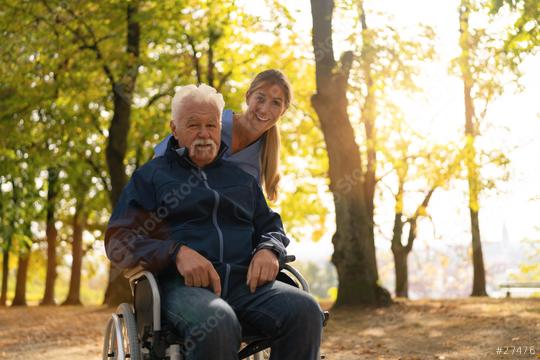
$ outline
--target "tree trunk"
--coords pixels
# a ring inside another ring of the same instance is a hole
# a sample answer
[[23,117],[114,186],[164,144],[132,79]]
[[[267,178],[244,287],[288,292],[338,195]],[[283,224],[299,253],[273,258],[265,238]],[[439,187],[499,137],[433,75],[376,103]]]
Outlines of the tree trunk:
[[334,251],[332,261],[336,267],[339,281],[338,294],[336,306],[349,305],[376,305],[389,304],[391,300],[388,292],[377,285],[378,278],[375,257],[370,245],[370,232],[363,185],[356,175],[362,172],[360,153],[347,112],[347,92],[349,71],[352,64],[352,53],[344,53],[339,67],[334,59],[332,40],[332,23],[333,1],[319,0],[311,0],[313,23],[313,42],[316,65],[316,73],[317,93],[312,96],[312,104],[319,118],[329,157],[329,166],[330,188],[334,196],[336,215],[336,232],[333,237]]
[[417,225],[418,211],[413,217],[408,220],[410,225],[408,237],[406,245],[403,245],[401,241],[404,223],[401,219],[402,214],[396,214],[396,218],[394,227],[394,231],[391,248],[394,256],[395,272],[396,279],[395,290],[396,297],[401,297],[408,298],[408,256],[412,250],[413,244],[417,235]]
[[72,265],[71,274],[68,294],[66,299],[62,305],[82,305],[80,298],[80,291],[81,275],[83,255],[83,239],[82,237],[85,226],[86,216],[84,209],[84,205],[83,200],[78,199],[76,206],[76,210],[73,219]]
[[25,244],[19,253],[16,281],[15,295],[11,305],[14,306],[26,306],[26,286],[28,269],[30,257],[30,247]]
[[461,49],[460,64],[464,88],[465,120],[465,134],[466,138],[465,155],[469,193],[469,206],[471,223],[472,245],[473,277],[473,287],[471,296],[487,296],[485,280],[485,270],[484,266],[478,217],[479,209],[479,199],[480,185],[478,167],[476,157],[475,140],[477,131],[474,120],[474,105],[471,93],[473,85],[473,78],[471,73],[470,48],[469,18],[470,10],[470,5],[468,0],[462,0],[459,13],[460,15],[460,45]]
[[[207,75],[208,85],[210,86],[215,87],[214,82],[214,55],[213,42],[211,37],[209,40],[208,58],[207,71]],[[210,36],[212,36],[212,33],[210,33]]]
[[[112,83],[114,112],[109,131],[109,136],[106,151],[106,159],[111,181],[111,188],[110,199],[113,210],[126,183],[126,175],[124,161],[127,148],[127,138],[129,131],[132,99],[138,71],[140,40],[140,27],[137,17],[139,1],[133,1],[128,4],[127,11],[127,51],[130,61],[120,82]],[[111,264],[108,285],[105,294],[104,303],[113,306],[130,299],[131,295],[128,282],[120,275],[121,271]]]
[[392,250],[394,256],[395,270],[396,281],[395,290],[395,296],[398,297],[408,298],[408,252],[403,248],[396,251]]
[[[408,267],[407,263],[408,253],[403,245],[401,241],[402,237],[404,224],[402,218],[402,213],[398,210],[395,215],[391,248],[394,257],[395,277],[395,296],[408,298]],[[401,208],[402,194],[402,183],[400,183],[400,191],[398,192],[396,208]]]
[[8,281],[9,277],[9,256],[10,254],[8,249],[3,249],[3,253],[2,276],[1,292],[0,299],[0,306],[6,306],[7,298]]
[[395,291],[396,297],[401,297],[408,298],[408,256],[412,249],[417,236],[417,223],[420,216],[423,216],[432,196],[438,185],[434,185],[427,193],[422,202],[417,208],[412,217],[407,220],[410,226],[406,245],[402,245],[403,228],[405,223],[403,221],[403,200],[404,193],[405,177],[408,171],[408,167],[406,166],[401,169],[402,173],[398,173],[399,182],[398,193],[396,197],[396,213],[394,222],[393,233],[391,248],[394,257],[395,273]]
[[473,287],[472,291],[471,296],[487,296],[486,288],[485,271],[481,241],[480,236],[479,226],[478,219],[478,212],[471,209],[470,213],[471,217],[472,243],[473,273]]
[[[10,252],[12,247],[13,241],[13,235],[15,231],[16,223],[17,218],[18,220],[17,207],[15,206],[18,202],[18,192],[13,181],[11,181],[12,189],[12,205],[14,208],[10,212],[11,216],[7,231],[4,233],[6,244],[3,250],[3,264],[2,281],[0,299],[0,306],[5,306],[7,302],[7,294],[9,279],[9,264]],[[2,204],[2,207],[9,206],[6,201],[6,205]],[[2,215],[4,216],[8,211],[3,211]]]
[[[362,69],[366,83],[366,95],[363,108],[361,110],[361,120],[364,125],[365,134],[366,138],[367,166],[364,176],[364,188],[367,213],[367,217],[366,221],[369,227],[369,249],[371,257],[376,258],[374,223],[374,198],[377,181],[376,179],[377,163],[376,149],[377,145],[376,120],[376,97],[372,71],[371,67],[374,62],[374,52],[371,44],[372,40],[367,34],[368,28],[365,11],[364,12],[363,1],[358,1],[362,31],[362,46],[361,57]],[[377,271],[377,266],[374,270]],[[378,278],[378,271],[376,275]]]
[[47,251],[47,267],[44,296],[39,305],[55,305],[55,301],[54,297],[55,293],[55,281],[57,276],[56,269],[57,264],[56,253],[57,230],[55,226],[55,211],[57,194],[58,170],[54,168],[47,168],[48,176],[47,206],[46,223]]
[[208,34],[208,54],[207,73],[207,77],[208,85],[213,86],[211,87],[216,87],[215,82],[215,70],[214,51],[214,47],[220,38],[222,34],[222,30],[211,25]]

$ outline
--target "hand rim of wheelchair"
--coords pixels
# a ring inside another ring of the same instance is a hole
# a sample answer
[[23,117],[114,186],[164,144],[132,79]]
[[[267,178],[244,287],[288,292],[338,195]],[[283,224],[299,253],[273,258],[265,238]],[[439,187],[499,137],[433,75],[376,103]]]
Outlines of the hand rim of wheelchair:
[[[106,326],[106,330],[104,343],[102,351],[102,358],[105,360],[112,358],[117,359],[124,359],[127,357],[138,360],[141,359],[140,351],[140,347],[138,339],[134,314],[131,305],[127,303],[123,303],[118,306],[116,313],[112,314]],[[126,332],[124,337],[123,329]],[[135,342],[136,347],[132,346]]]

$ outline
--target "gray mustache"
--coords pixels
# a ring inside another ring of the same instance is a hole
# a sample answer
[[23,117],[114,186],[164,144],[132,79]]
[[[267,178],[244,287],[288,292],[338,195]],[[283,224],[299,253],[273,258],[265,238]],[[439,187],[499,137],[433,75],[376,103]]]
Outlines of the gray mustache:
[[194,151],[196,146],[203,145],[211,145],[211,150],[214,151],[217,147],[216,143],[213,140],[209,139],[197,139],[191,144],[190,149],[190,150]]

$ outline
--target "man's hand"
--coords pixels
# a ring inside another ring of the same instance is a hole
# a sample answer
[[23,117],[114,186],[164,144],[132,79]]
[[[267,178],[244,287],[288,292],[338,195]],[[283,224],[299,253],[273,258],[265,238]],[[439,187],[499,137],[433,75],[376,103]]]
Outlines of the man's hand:
[[279,262],[276,254],[272,250],[266,249],[261,249],[255,253],[248,269],[246,284],[249,286],[251,292],[254,293],[256,288],[270,281],[274,281],[279,271]]
[[207,287],[211,285],[214,292],[217,296],[221,296],[221,288],[220,279],[218,274],[210,262],[196,251],[184,245],[182,245],[176,255],[176,265],[179,272],[184,278],[186,286],[195,287]]

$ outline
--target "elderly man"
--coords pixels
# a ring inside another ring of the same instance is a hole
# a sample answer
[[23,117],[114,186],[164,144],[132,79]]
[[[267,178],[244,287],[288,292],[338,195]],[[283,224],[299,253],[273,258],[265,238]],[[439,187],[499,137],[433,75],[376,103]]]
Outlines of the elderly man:
[[220,141],[221,115],[224,104],[222,96],[211,87],[190,85],[180,89],[173,98],[171,128],[174,137],[169,142],[165,155],[154,159],[137,170],[124,190],[110,220],[105,239],[108,258],[123,269],[140,264],[157,274],[162,293],[163,312],[167,319],[186,340],[186,359],[237,359],[242,335],[257,334],[273,338],[271,359],[317,359],[321,336],[323,316],[320,308],[310,295],[298,289],[275,280],[286,254],[285,246],[290,242],[284,233],[280,216],[269,209],[259,186],[255,179],[235,166],[220,159],[227,146]]

